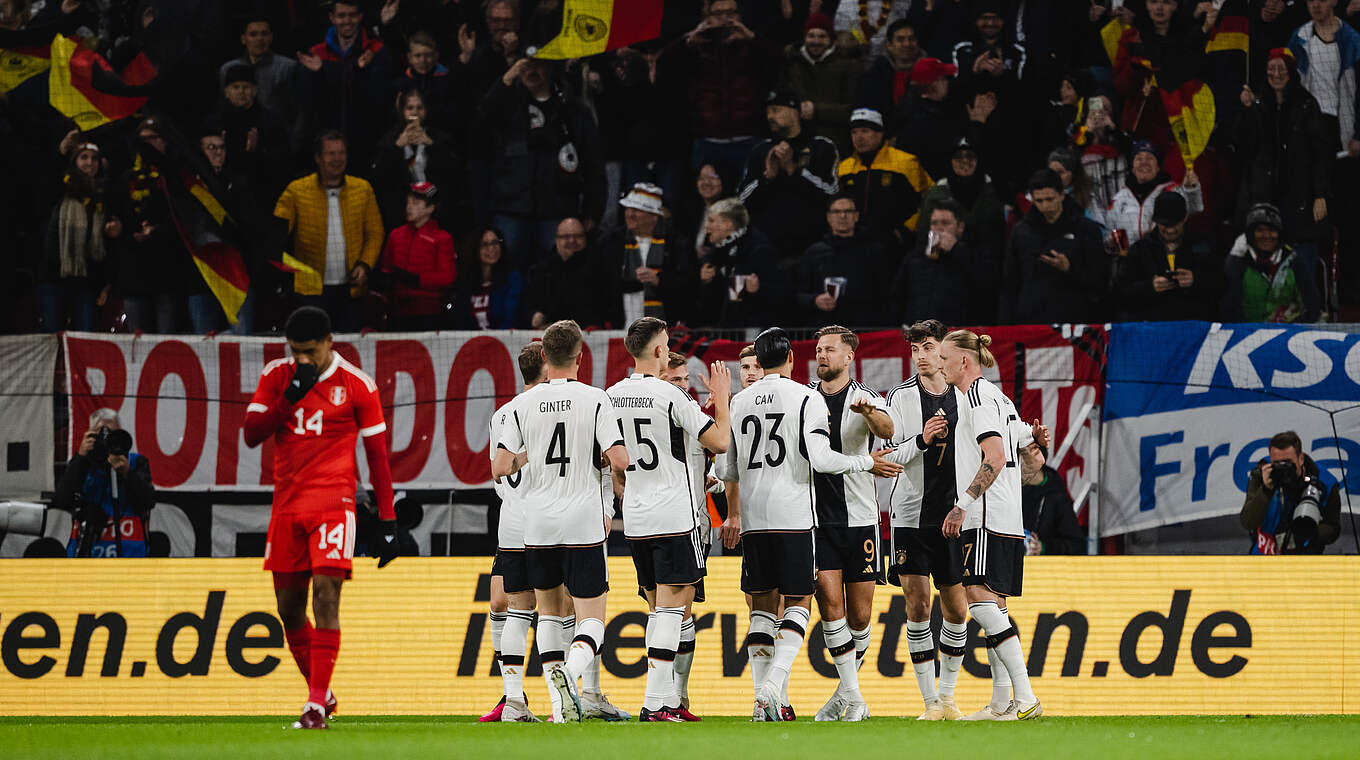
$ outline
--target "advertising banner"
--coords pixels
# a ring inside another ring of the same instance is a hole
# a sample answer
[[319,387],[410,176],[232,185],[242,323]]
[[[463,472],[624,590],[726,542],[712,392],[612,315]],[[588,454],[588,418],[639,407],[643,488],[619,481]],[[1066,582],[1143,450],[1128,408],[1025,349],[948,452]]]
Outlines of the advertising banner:
[[0,432],[0,498],[36,499],[42,491],[50,491],[53,486],[53,462],[54,440],[53,395],[59,344],[56,335],[0,336]]
[[1198,322],[1115,324],[1111,329],[1103,428],[1104,457],[1100,535],[1111,535],[1198,519],[1234,514],[1240,511],[1252,466],[1267,455],[1267,442],[1273,434],[1291,429],[1300,435],[1306,453],[1336,482],[1345,481],[1351,495],[1360,490],[1360,422],[1360,334],[1337,332],[1311,326],[1218,325]]
[[[1008,602],[1045,715],[1360,713],[1360,592],[1335,580],[1355,575],[1348,558],[1036,557],[1025,561],[1024,595]],[[273,588],[258,559],[164,559],[119,561],[87,560],[0,560],[0,686],[0,715],[296,715],[307,695],[274,612]],[[480,714],[495,705],[503,690],[493,664],[487,610],[490,558],[402,558],[381,571],[361,557],[342,603],[343,636],[333,685],[344,716],[383,714]],[[700,715],[750,715],[752,686],[743,643],[749,620],[739,585],[739,558],[711,559],[707,581],[708,602],[694,606],[698,635],[690,685],[692,707]],[[922,708],[906,646],[904,602],[897,588],[880,586],[875,599],[870,648],[858,678],[874,716],[916,716]],[[641,703],[646,671],[646,607],[633,591],[630,559],[613,556],[601,682],[616,704],[635,713]],[[836,687],[835,672],[815,618],[790,678],[789,696],[801,716],[810,717]],[[965,714],[981,707],[991,695],[985,648],[972,624],[956,696]],[[537,655],[532,649],[524,684],[534,710],[545,711],[548,703]],[[1100,578],[1098,586],[1072,580]]]

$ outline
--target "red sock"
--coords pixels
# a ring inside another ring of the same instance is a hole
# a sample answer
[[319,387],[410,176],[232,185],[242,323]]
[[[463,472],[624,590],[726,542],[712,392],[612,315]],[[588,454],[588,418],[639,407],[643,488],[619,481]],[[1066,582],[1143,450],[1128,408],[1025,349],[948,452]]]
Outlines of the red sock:
[[312,634],[312,644],[310,650],[309,702],[324,706],[326,701],[340,643],[340,629],[315,628]]
[[285,631],[285,636],[288,646],[298,668],[305,680],[309,680],[311,669],[310,660],[311,646],[314,630],[309,619],[302,627]]

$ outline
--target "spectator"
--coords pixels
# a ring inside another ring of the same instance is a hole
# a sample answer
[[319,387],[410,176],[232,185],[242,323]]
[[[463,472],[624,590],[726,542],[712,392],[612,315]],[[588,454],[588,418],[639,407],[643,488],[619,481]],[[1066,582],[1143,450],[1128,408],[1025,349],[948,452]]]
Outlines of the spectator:
[[[255,192],[249,178],[229,164],[227,144],[221,133],[212,125],[199,139],[199,148],[211,175],[225,192],[229,211],[239,226],[249,230],[263,229],[260,222],[272,209],[272,204],[263,193]],[[245,299],[237,311],[237,323],[231,327],[230,332],[236,335],[251,335],[254,331],[256,305],[261,293],[270,291],[277,280],[277,271],[264,265],[258,245],[247,244],[240,251],[249,276],[249,285]],[[270,209],[261,208],[261,203],[270,203]]]
[[240,40],[244,48],[243,55],[225,63],[219,68],[219,84],[225,88],[227,74],[234,66],[245,65],[252,68],[257,89],[256,98],[261,105],[276,115],[281,123],[289,128],[289,155],[299,153],[303,148],[308,127],[304,112],[308,96],[303,87],[302,69],[296,60],[275,54],[272,49],[274,39],[273,26],[266,15],[250,15],[245,18]]
[[517,326],[523,282],[520,272],[510,264],[500,232],[492,227],[478,230],[470,239],[471,244],[463,246],[458,268],[462,275],[458,280],[454,306],[454,328],[462,330],[510,329]]
[[555,231],[555,253],[534,265],[531,271],[523,305],[527,326],[540,331],[556,321],[569,319],[584,327],[606,327],[607,305],[601,296],[603,276],[595,252],[589,248],[586,228],[581,220],[569,217],[561,221]]
[[779,266],[777,253],[762,233],[750,226],[748,212],[739,200],[728,198],[710,205],[706,218],[706,245],[699,255],[699,288],[695,321],[703,326],[728,327],[761,327],[781,323],[785,308],[792,300],[793,290],[791,281],[785,270]]
[[89,332],[98,329],[98,308],[106,303],[110,290],[111,247],[122,232],[122,224],[109,208],[105,185],[106,180],[101,149],[95,143],[83,140],[74,129],[63,142],[63,147],[70,145],[65,155],[67,160],[62,182],[62,196],[53,209],[47,227],[45,257],[38,275],[42,330],[51,333],[68,329]]
[[380,260],[379,269],[388,279],[389,329],[406,332],[437,330],[441,325],[446,294],[456,280],[456,256],[452,237],[440,227],[434,216],[439,200],[439,189],[431,183],[427,181],[410,184],[406,206],[406,223],[390,232]]
[[752,150],[746,165],[740,197],[751,216],[751,224],[762,232],[775,246],[780,258],[794,258],[822,233],[821,218],[828,198],[837,191],[836,171],[839,160],[835,146],[828,138],[813,135],[803,128],[798,98],[791,92],[772,91],[766,99],[766,115],[772,136],[756,145]]
[[[932,58],[923,58],[912,68],[910,92],[898,104],[894,119],[897,148],[915,155],[931,176],[942,175],[948,162],[954,139],[968,128],[949,100],[950,80],[958,70],[953,66]],[[995,97],[985,93],[990,106],[995,107]]]
[[1279,210],[1271,204],[1259,203],[1248,211],[1243,234],[1237,237],[1224,264],[1226,287],[1224,299],[1224,320],[1232,322],[1315,322],[1320,314],[1320,295],[1313,279],[1301,275],[1297,255],[1293,248],[1282,241],[1283,225]]
[[1336,0],[1309,0],[1307,7],[1311,19],[1296,30],[1288,45],[1297,60],[1297,72],[1302,85],[1316,100],[1328,123],[1328,130],[1338,155],[1360,156],[1360,136],[1357,132],[1357,113],[1356,104],[1357,82],[1356,71],[1360,61],[1360,33],[1335,15]]
[[841,161],[838,170],[839,180],[845,192],[855,198],[863,224],[871,234],[891,245],[909,245],[917,223],[923,193],[933,183],[915,156],[892,146],[884,145],[883,115],[871,109],[855,109],[850,124],[854,154]]
[[1001,0],[975,0],[972,6],[974,29],[971,39],[960,42],[954,47],[952,61],[959,75],[960,85],[965,93],[988,91],[996,93],[1004,114],[1019,104],[1012,100],[1019,96],[1019,82],[1023,78],[1027,54],[1024,45],[1004,39],[1005,21]]
[[724,180],[719,175],[713,164],[706,164],[699,169],[695,179],[695,193],[689,195],[687,201],[680,204],[678,209],[672,209],[676,222],[675,228],[684,232],[694,231],[694,248],[697,254],[707,245],[706,232],[706,220],[708,209],[716,202],[727,196]]
[[891,292],[899,314],[893,318],[905,325],[925,319],[938,319],[948,325],[977,324],[981,315],[993,316],[998,276],[998,256],[968,241],[964,210],[960,202],[945,197],[933,205],[929,218],[929,232],[904,258],[894,277]]
[[598,223],[603,213],[605,178],[599,134],[593,116],[579,99],[568,96],[552,82],[550,62],[526,58],[516,61],[492,89],[483,105],[483,118],[493,142],[492,173],[489,197],[495,225],[504,231],[509,254],[517,267],[529,263],[550,251],[557,222],[565,217],[580,218],[590,230]]
[[869,326],[882,322],[880,315],[883,304],[882,272],[887,263],[882,244],[856,228],[859,216],[853,196],[839,195],[832,199],[826,210],[827,231],[821,240],[808,247],[798,262],[796,281],[799,322],[809,326],[840,324],[855,326]]
[[1065,196],[1084,214],[1098,224],[1103,224],[1105,216],[1105,208],[1096,206],[1094,202],[1093,186],[1080,157],[1076,152],[1066,148],[1058,148],[1048,153],[1047,166],[1058,174],[1063,183]]
[[1045,465],[1022,482],[1021,494],[1026,553],[1030,555],[1087,555],[1087,542],[1086,531],[1078,521],[1073,502],[1061,475],[1051,467]]
[[672,234],[664,214],[662,189],[649,183],[637,183],[619,203],[623,210],[625,229],[611,231],[600,244],[604,274],[615,291],[610,296],[610,323],[624,327],[642,316],[653,316],[674,324],[688,319],[695,274],[694,254],[683,234]]
[[1038,148],[1045,152],[1055,147],[1070,145],[1087,118],[1086,105],[1089,96],[1094,88],[1094,82],[1089,72],[1084,71],[1068,72],[1060,79],[1057,91],[1057,99],[1050,101],[1043,128],[1040,134]]
[[407,40],[406,67],[393,83],[391,93],[395,96],[410,90],[419,91],[424,98],[429,123],[442,130],[449,130],[458,126],[456,109],[457,101],[453,82],[446,67],[439,63],[439,48],[432,34],[425,31],[417,31]]
[[1123,186],[1128,172],[1128,159],[1129,141],[1112,119],[1112,101],[1106,96],[1101,95],[1086,98],[1086,116],[1083,124],[1073,136],[1072,145],[1080,154],[1083,167],[1091,181],[1093,209],[1100,212],[1102,218]]
[[486,93],[522,55],[519,5],[518,0],[486,0],[484,14],[485,35],[465,24],[458,28],[459,55],[455,67],[456,78],[466,80],[468,91],[478,98]]
[[1165,192],[1175,192],[1185,197],[1191,216],[1204,210],[1203,198],[1198,179],[1192,169],[1187,171],[1184,185],[1177,183],[1161,168],[1159,152],[1149,141],[1139,141],[1132,147],[1131,170],[1126,176],[1124,187],[1119,190],[1105,214],[1104,224],[1107,229],[1118,232],[1121,241],[1126,235],[1130,245],[1152,230],[1153,220],[1152,210],[1158,196]]
[[1029,187],[1033,206],[1013,230],[1004,263],[1000,317],[1003,323],[1086,323],[1099,318],[1098,304],[1102,302],[1109,279],[1107,261],[1099,226],[1084,216],[1074,205],[1065,203],[1061,179],[1050,169],[1041,169],[1030,178]]
[[925,43],[926,54],[937,59],[946,59],[952,57],[953,48],[967,36],[971,19],[967,0],[921,0],[911,3],[907,18],[917,31],[918,38]]
[[779,72],[780,50],[776,44],[756,37],[742,22],[737,0],[710,0],[703,20],[692,30],[665,48],[658,64],[658,76],[679,91],[684,91],[694,144],[691,156],[691,167],[713,164],[722,177],[739,177],[750,152],[766,125],[763,116],[762,99],[771,89]]
[[370,38],[363,26],[363,12],[358,0],[335,0],[329,12],[330,27],[324,41],[297,55],[299,61],[311,74],[311,88],[315,95],[315,114],[320,128],[340,130],[347,139],[358,174],[366,175],[372,162],[372,151],[384,124],[387,110],[384,106],[392,77],[388,57],[381,42]]
[[[990,177],[980,171],[978,154],[971,140],[965,136],[956,139],[948,173],[924,193],[921,208],[922,217],[929,219],[934,208],[947,199],[957,200],[963,215],[960,220],[961,237],[986,257],[998,260],[1005,233],[1003,207],[998,193]],[[946,322],[950,324],[963,324],[963,322]]]
[[285,181],[290,148],[286,131],[278,116],[259,102],[254,70],[250,66],[238,64],[228,69],[224,77],[223,97],[208,120],[210,130],[221,133],[225,142],[226,153],[234,169],[249,178],[251,185],[267,197],[273,197],[280,191]]
[[905,0],[860,0],[856,2],[842,0],[835,8],[835,28],[837,32],[846,33],[857,43],[868,48],[868,57],[875,57],[883,54],[889,29],[893,23],[905,18],[912,3]]
[[[147,557],[149,541],[148,519],[156,500],[149,462],[144,456],[132,451],[132,437],[122,430],[117,413],[113,409],[101,408],[90,416],[90,428],[83,436],[77,452],[68,463],[53,495],[53,507],[72,512],[74,519],[66,554],[70,557]],[[117,481],[116,496],[112,479]]]
[[441,226],[452,228],[457,218],[456,212],[461,202],[459,162],[453,138],[446,132],[428,124],[428,110],[425,96],[419,90],[412,89],[401,92],[396,99],[398,122],[379,139],[374,167],[373,180],[385,226],[391,230],[407,221],[406,208],[409,187],[414,183],[431,182],[441,190],[438,216]]
[[1220,299],[1222,265],[1213,260],[1211,242],[1186,235],[1187,204],[1184,197],[1177,193],[1162,193],[1156,200],[1153,213],[1154,229],[1135,243],[1121,261],[1115,277],[1114,290],[1120,301],[1121,321],[1213,320],[1216,311],[1214,306]]
[[313,147],[317,171],[290,183],[279,198],[273,213],[286,222],[293,239],[293,256],[309,268],[294,273],[294,290],[306,305],[317,306],[327,311],[339,332],[353,332],[361,328],[355,300],[366,293],[370,273],[377,261],[383,245],[383,226],[375,195],[370,184],[363,179],[345,174],[348,158],[346,139],[342,133],[332,130],[318,136]]
[[791,92],[799,99],[801,118],[810,132],[831,139],[840,154],[847,154],[850,149],[848,126],[856,84],[862,70],[857,58],[838,48],[835,42],[831,19],[822,12],[809,15],[805,27],[802,46],[789,48],[780,87]]
[[[1307,3],[1294,2],[1286,4],[1285,0],[1264,0],[1252,3],[1249,31],[1250,44],[1249,87],[1258,92],[1263,92],[1269,85],[1264,81],[1268,57],[1274,49],[1287,47],[1296,29],[1309,20]],[[1352,4],[1348,1],[1347,8]]]
[[885,38],[884,53],[873,58],[867,70],[861,77],[855,102],[859,106],[877,111],[881,114],[893,112],[896,105],[908,90],[912,68],[922,56],[915,27],[906,19],[900,19],[889,25]]

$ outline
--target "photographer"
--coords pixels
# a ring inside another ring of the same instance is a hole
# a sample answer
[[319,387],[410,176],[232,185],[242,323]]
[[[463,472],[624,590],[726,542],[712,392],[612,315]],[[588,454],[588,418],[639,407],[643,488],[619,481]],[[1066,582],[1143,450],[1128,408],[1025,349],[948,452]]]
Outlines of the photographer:
[[67,547],[68,557],[148,557],[148,518],[155,498],[148,459],[132,451],[132,437],[120,427],[116,412],[103,407],[90,416],[90,428],[85,434],[77,453],[70,461],[56,489],[53,506],[71,512],[74,517],[71,538]]
[[1244,503],[1239,516],[1242,527],[1252,533],[1255,539],[1250,554],[1321,554],[1325,545],[1335,541],[1339,534],[1340,520],[1339,490],[1327,474],[1321,472],[1312,458],[1302,452],[1301,440],[1295,432],[1287,431],[1275,435],[1269,440],[1268,455],[1251,473]]

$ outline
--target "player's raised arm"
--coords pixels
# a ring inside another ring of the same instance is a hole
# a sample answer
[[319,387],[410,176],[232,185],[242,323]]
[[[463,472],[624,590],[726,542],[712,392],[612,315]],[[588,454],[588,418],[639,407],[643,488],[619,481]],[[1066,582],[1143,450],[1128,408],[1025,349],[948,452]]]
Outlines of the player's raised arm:
[[699,442],[710,451],[716,454],[724,454],[731,444],[730,412],[731,380],[730,372],[724,362],[714,361],[710,367],[709,392],[709,400],[714,410],[714,422],[698,436]]
[[828,411],[824,400],[818,395],[808,396],[807,408],[803,417],[803,435],[808,453],[808,459],[815,471],[828,474],[840,474],[869,471],[884,477],[893,476],[901,472],[902,466],[886,459],[884,452],[876,452],[872,455],[847,455],[836,451],[832,448],[828,423]]
[[290,373],[288,362],[281,360],[268,366],[262,374],[258,387],[248,407],[243,429],[245,444],[253,449],[275,434],[290,418],[292,409],[311,389],[317,381],[319,374],[316,365],[304,359],[295,362]]
[[863,399],[853,402],[850,406],[850,411],[859,414],[864,418],[866,426],[874,436],[885,441],[891,441],[894,434],[894,420],[883,403],[881,398],[875,396],[873,400]]

